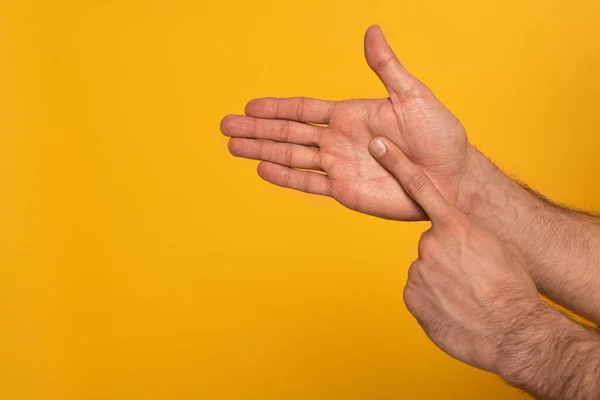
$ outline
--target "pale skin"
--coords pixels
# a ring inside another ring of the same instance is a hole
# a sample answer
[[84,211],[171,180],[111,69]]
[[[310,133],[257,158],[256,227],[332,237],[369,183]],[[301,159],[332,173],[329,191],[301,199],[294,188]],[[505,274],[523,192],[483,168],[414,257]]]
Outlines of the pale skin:
[[[430,280],[419,280],[420,274],[409,273],[407,305],[434,343],[459,360],[498,374],[511,383],[541,398],[595,398],[600,396],[600,368],[599,339],[595,334],[573,323],[537,300],[537,290],[588,319],[600,321],[600,257],[600,219],[557,206],[532,193],[506,176],[470,144],[461,123],[440,103],[426,86],[408,73],[395,56],[378,27],[370,27],[365,37],[365,54],[367,62],[387,89],[390,98],[371,100],[328,101],[304,98],[282,99],[269,98],[252,100],[246,107],[246,116],[226,116],[221,123],[221,131],[230,138],[229,147],[232,155],[261,160],[257,171],[262,178],[274,184],[311,193],[330,196],[351,209],[375,216],[402,221],[432,220],[432,228],[421,241],[429,244],[409,271],[431,271]],[[376,136],[388,151],[381,159],[369,153],[369,145]],[[446,219],[458,222],[450,231]],[[460,341],[460,337],[472,337],[471,341]],[[394,163],[385,163],[390,156]]]

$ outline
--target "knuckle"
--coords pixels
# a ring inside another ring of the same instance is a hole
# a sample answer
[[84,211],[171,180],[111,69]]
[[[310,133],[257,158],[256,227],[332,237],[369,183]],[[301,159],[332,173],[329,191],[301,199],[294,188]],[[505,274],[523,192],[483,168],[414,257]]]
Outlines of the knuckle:
[[278,98],[274,98],[276,99],[272,99],[272,115],[276,117],[276,118],[279,117],[279,111],[280,99]]
[[413,96],[413,97],[420,98],[424,98],[428,96],[431,92],[425,85],[420,82],[415,80],[412,85],[410,91]]
[[298,120],[302,120],[303,119],[304,111],[305,99],[304,97],[300,97],[297,99],[296,110],[296,116]]
[[314,165],[316,167],[321,167],[321,157],[319,152],[318,151],[314,151],[313,154],[313,158],[312,165]]
[[391,170],[398,170],[401,166],[400,159],[396,155],[389,151],[382,157],[387,157],[387,161],[390,166]]
[[291,187],[291,173],[289,169],[285,169],[283,175],[282,179],[283,185],[281,186],[287,187]]
[[424,84],[416,79],[414,79],[406,88],[403,94],[405,98],[418,101],[423,101],[431,97],[432,93],[430,89]]
[[283,142],[287,142],[289,137],[290,131],[290,122],[287,120],[283,120],[285,121],[281,121],[280,126],[279,132],[278,141]]
[[411,314],[416,315],[421,301],[421,295],[422,291],[419,289],[422,281],[422,275],[423,261],[417,260],[411,264],[408,270],[408,278],[403,291],[403,299],[407,308]]
[[293,158],[293,149],[291,145],[292,144],[287,144],[284,146],[283,161],[284,165],[288,166],[292,164]]
[[468,231],[468,223],[461,218],[454,215],[447,215],[442,222],[444,231],[449,235],[455,238],[462,240],[466,238]]
[[265,146],[264,142],[258,141],[257,142],[257,151],[256,149],[257,158],[260,160],[265,160],[264,155]]
[[408,190],[412,193],[423,193],[426,191],[427,187],[425,180],[422,175],[421,175],[417,173],[412,173],[414,174],[409,175],[407,179],[407,186]]
[[446,233],[453,233],[456,228],[457,223],[452,215],[451,215],[446,214],[439,217],[438,216],[438,221],[441,226],[445,232]]
[[452,228],[453,227],[457,227],[459,223],[453,215],[445,214],[447,215],[442,216],[441,221],[444,226]]
[[319,145],[322,132],[321,129],[323,128],[317,128],[313,130],[312,135],[312,144]]
[[420,239],[418,245],[418,251],[420,256],[426,256],[434,252],[435,248],[436,248],[435,243],[435,239],[432,234],[428,231],[423,234]]
[[380,72],[390,65],[395,58],[396,57],[392,55],[374,65],[373,68],[376,72]]
[[250,131],[250,138],[256,138],[257,134],[257,122],[256,118],[252,118],[251,120]]
[[410,266],[408,270],[408,277],[407,282],[415,283],[419,278],[420,275],[418,270],[419,268],[419,263],[417,262],[413,262]]
[[414,291],[412,287],[408,282],[403,291],[403,300],[405,304],[406,307],[411,314],[415,315],[417,309],[416,305],[417,303],[417,299]]
[[303,176],[301,184],[301,189],[303,192],[307,192],[310,186],[311,179],[311,175],[309,173],[305,173]]
[[427,311],[426,301],[421,294],[417,288],[413,285],[409,283],[405,287],[403,293],[403,300],[407,310],[415,317],[420,321],[424,318]]

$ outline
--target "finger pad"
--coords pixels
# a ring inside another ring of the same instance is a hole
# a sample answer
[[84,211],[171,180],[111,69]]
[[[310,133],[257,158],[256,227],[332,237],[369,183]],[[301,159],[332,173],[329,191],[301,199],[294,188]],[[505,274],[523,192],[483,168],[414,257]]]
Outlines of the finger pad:
[[231,138],[233,139],[230,139],[228,144],[228,148],[231,154],[235,156],[241,156],[247,153],[248,146],[245,140],[236,138]]
[[268,111],[270,106],[271,99],[264,98],[262,99],[254,99],[248,102],[245,108],[245,114],[249,116],[260,117],[264,117],[268,116]]
[[273,183],[277,183],[277,177],[281,177],[281,171],[282,167],[276,164],[268,162],[260,162],[257,167],[257,172],[260,177],[265,180]]
[[235,128],[235,117],[232,115],[227,115],[221,120],[220,127],[220,131],[225,135],[230,135]]

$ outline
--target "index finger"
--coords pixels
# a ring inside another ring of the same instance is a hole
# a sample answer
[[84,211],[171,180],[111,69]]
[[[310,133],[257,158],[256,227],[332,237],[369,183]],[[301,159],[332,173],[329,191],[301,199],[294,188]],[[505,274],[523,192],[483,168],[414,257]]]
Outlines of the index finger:
[[449,203],[446,200],[425,172],[408,158],[401,149],[387,139],[383,138],[377,138],[370,143],[369,148],[374,157],[378,160],[380,164],[392,174],[411,198],[420,205],[433,223],[446,221],[449,217],[453,216],[459,211]]

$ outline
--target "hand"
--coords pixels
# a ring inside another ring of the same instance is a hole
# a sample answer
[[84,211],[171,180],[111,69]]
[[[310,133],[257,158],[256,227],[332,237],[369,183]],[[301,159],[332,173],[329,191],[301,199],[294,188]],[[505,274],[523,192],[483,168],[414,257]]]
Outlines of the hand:
[[404,298],[407,308],[416,318],[430,339],[449,355],[471,365],[491,372],[500,373],[499,351],[509,336],[520,330],[529,316],[543,307],[534,284],[521,258],[494,236],[471,223],[467,217],[446,201],[422,168],[410,161],[403,151],[384,138],[377,138],[368,146],[373,155],[395,178],[404,189],[425,211],[432,223],[432,227],[422,235],[418,245],[419,257],[409,268],[408,279],[404,292]]
[[470,147],[463,126],[435,97],[427,87],[408,73],[400,63],[387,43],[379,27],[373,26],[367,32],[365,38],[365,54],[368,64],[379,77],[389,93],[389,98],[373,100],[350,100],[337,102],[303,98],[284,99],[266,98],[253,100],[248,103],[245,116],[226,116],[221,123],[221,132],[230,137],[229,148],[232,155],[264,161],[258,167],[259,176],[274,184],[311,193],[330,196],[349,208],[379,217],[400,220],[419,220],[428,217],[396,182],[391,175],[374,160],[367,151],[367,145],[374,136],[384,136],[395,142],[411,161],[425,170],[449,202],[455,202],[461,178],[467,167]]

